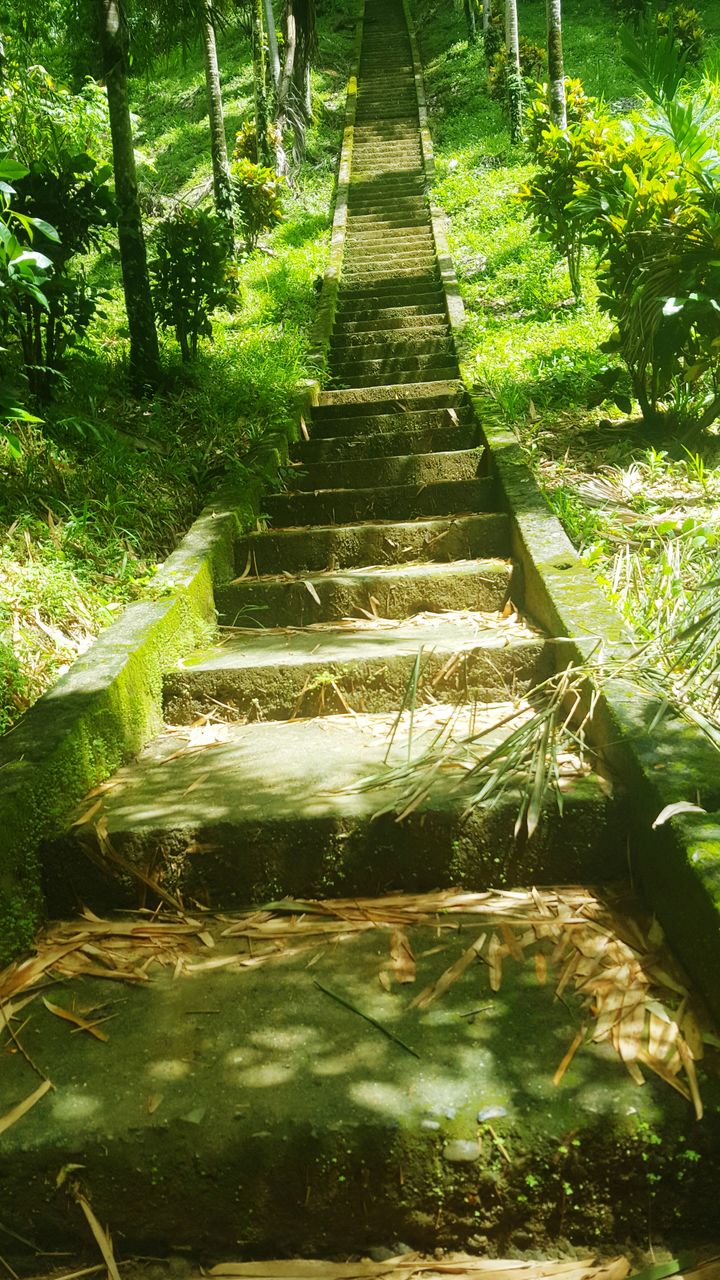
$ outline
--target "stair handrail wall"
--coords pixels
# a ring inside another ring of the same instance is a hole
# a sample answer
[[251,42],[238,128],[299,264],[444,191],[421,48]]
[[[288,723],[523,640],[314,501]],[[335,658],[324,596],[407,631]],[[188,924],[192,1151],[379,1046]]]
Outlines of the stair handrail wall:
[[309,364],[316,369],[319,381],[325,372],[329,346],[334,326],[345,250],[350,186],[355,134],[355,126],[358,98],[358,86],[365,14],[365,0],[360,0],[351,68],[347,84],[344,131],[337,176],[329,259],[324,272],[318,310],[312,331]]

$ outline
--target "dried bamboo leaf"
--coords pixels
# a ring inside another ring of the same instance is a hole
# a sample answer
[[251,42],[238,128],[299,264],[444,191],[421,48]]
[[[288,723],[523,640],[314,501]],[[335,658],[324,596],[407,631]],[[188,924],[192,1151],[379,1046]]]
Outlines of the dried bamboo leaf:
[[42,1099],[53,1086],[50,1080],[44,1080],[37,1089],[0,1118],[0,1135],[6,1132]]
[[390,951],[393,971],[396,981],[400,984],[410,984],[416,981],[416,963],[410,943],[404,930],[394,929],[391,936]]
[[73,1024],[76,1029],[84,1031],[100,1041],[107,1042],[109,1038],[105,1033],[101,1031],[96,1023],[91,1023],[73,1012],[51,1002],[43,996],[42,1002],[47,1009],[57,1017]]
[[466,950],[435,982],[424,989],[410,1004],[410,1009],[424,1009],[443,995],[462,975],[481,952],[486,940],[487,935],[483,932]]
[[121,1280],[120,1273],[117,1266],[109,1233],[104,1230],[92,1209],[86,1197],[76,1189],[73,1197],[83,1213],[98,1246],[108,1271],[109,1280]]
[[553,1077],[553,1085],[559,1086],[576,1053],[584,1041],[587,1028],[583,1024],[576,1034],[568,1049],[562,1059]]

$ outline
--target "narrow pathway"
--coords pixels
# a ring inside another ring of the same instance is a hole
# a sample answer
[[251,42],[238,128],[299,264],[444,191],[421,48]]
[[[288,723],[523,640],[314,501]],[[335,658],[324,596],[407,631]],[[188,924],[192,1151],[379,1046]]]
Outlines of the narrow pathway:
[[[400,826],[384,811],[400,798],[393,789],[353,790],[357,783],[406,757],[410,732],[417,752],[453,716],[458,734],[480,724],[505,734],[513,700],[548,673],[549,657],[543,636],[513,612],[522,602],[522,585],[509,556],[510,532],[459,375],[435,249],[421,153],[418,106],[410,43],[400,0],[368,0],[364,24],[344,266],[330,358],[330,384],[313,413],[310,441],[296,445],[289,490],[266,499],[271,526],[238,542],[236,581],[215,591],[223,639],[166,679],[166,713],[171,729],[119,774],[105,804],[112,838],[122,853],[158,870],[168,887],[212,905],[241,904],[268,894],[366,893],[429,888],[462,880],[469,885],[606,878],[622,870],[606,799],[590,778],[570,785],[564,821],[551,805],[530,850],[513,841],[517,798],[464,818],[465,802],[440,774],[416,812]],[[178,752],[177,727],[214,712],[231,719],[209,751]],[[413,693],[387,753],[396,718],[411,685]],[[80,857],[77,882],[87,886],[87,859]],[[201,858],[185,852],[198,846],[213,850]]]
[[[568,780],[563,818],[548,804],[533,841],[514,840],[517,796],[468,814],[456,771],[438,771],[404,821],[396,821],[397,787],[357,785],[426,746],[451,719],[457,733],[482,725],[499,742],[519,696],[551,669],[550,644],[522,615],[523,584],[510,556],[510,531],[460,378],[441,283],[424,180],[411,49],[400,0],[367,0],[344,266],[327,388],[314,412],[308,441],[295,446],[289,491],[268,498],[269,527],[237,540],[235,581],[216,591],[221,638],[165,679],[167,729],[92,802],[93,824],[74,829],[45,853],[49,897],[56,913],[136,907],[138,878],[158,884],[197,916],[160,941],[148,923],[134,943],[159,948],[148,982],[136,981],[112,1007],[108,1045],[72,1032],[49,1012],[33,1019],[22,1041],[56,1089],[12,1130],[0,1190],[12,1229],[53,1249],[77,1247],[65,1198],[54,1190],[58,1168],[80,1169],[97,1214],[126,1246],[152,1255],[171,1245],[217,1256],[343,1256],[385,1245],[553,1248],[561,1238],[592,1246],[646,1237],[650,1188],[654,1230],[676,1220],[704,1239],[717,1204],[712,1162],[720,1106],[688,1147],[689,1102],[656,1080],[641,1090],[606,1046],[578,1045],[579,1006],[542,989],[558,931],[584,905],[583,890],[546,908],[535,891],[503,900],[536,913],[537,939],[548,948],[527,967],[516,935],[434,906],[344,902],[355,895],[607,881],[623,877],[625,848],[611,804],[593,776]],[[86,917],[93,974],[68,984],[57,997],[101,1019],[107,1010],[105,923]],[[411,997],[457,961],[465,976],[427,1008],[415,1009]],[[0,1116],[20,1096],[27,1065],[17,1054],[0,1080]],[[308,927],[304,898],[330,898],[307,950],[287,946]],[[221,914],[287,896],[296,900],[244,923]],[[502,987],[483,947],[506,957]],[[418,982],[402,985],[410,949]],[[345,938],[345,921],[360,914],[360,929]],[[116,945],[132,948],[131,924]]]

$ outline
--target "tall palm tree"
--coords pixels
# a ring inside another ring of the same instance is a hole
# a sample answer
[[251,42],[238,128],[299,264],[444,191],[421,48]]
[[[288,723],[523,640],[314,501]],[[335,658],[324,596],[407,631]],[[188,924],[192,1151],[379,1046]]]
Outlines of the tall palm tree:
[[562,0],[546,0],[549,101],[550,116],[553,123],[559,128],[564,130],[567,126],[567,114],[564,69],[562,31]]
[[522,138],[523,130],[523,84],[521,70],[519,46],[519,27],[516,0],[506,0],[506,38],[507,60],[507,89],[509,108],[511,141],[516,142]]
[[204,65],[208,100],[213,178],[214,200],[218,215],[226,225],[231,234],[233,229],[233,209],[221,87],[218,63],[213,0],[200,0]]
[[133,382],[138,387],[158,385],[160,373],[158,341],[147,264],[146,249],[140,212],[128,91],[128,33],[123,0],[96,0],[100,46],[107,93],[112,144],[116,199],[118,211],[118,234],[124,294],[130,335],[130,366]]

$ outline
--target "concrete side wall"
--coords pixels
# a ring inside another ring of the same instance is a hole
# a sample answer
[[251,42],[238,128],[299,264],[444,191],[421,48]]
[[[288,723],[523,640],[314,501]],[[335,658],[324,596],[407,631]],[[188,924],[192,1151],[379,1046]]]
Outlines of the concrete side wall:
[[344,255],[348,210],[348,202],[354,143],[355,120],[357,108],[358,80],[364,22],[365,0],[360,0],[351,72],[348,80],[344,130],[335,195],[335,209],[332,231],[330,257],[325,271],[317,316],[312,335],[312,361],[320,374],[324,369],[335,319]]

